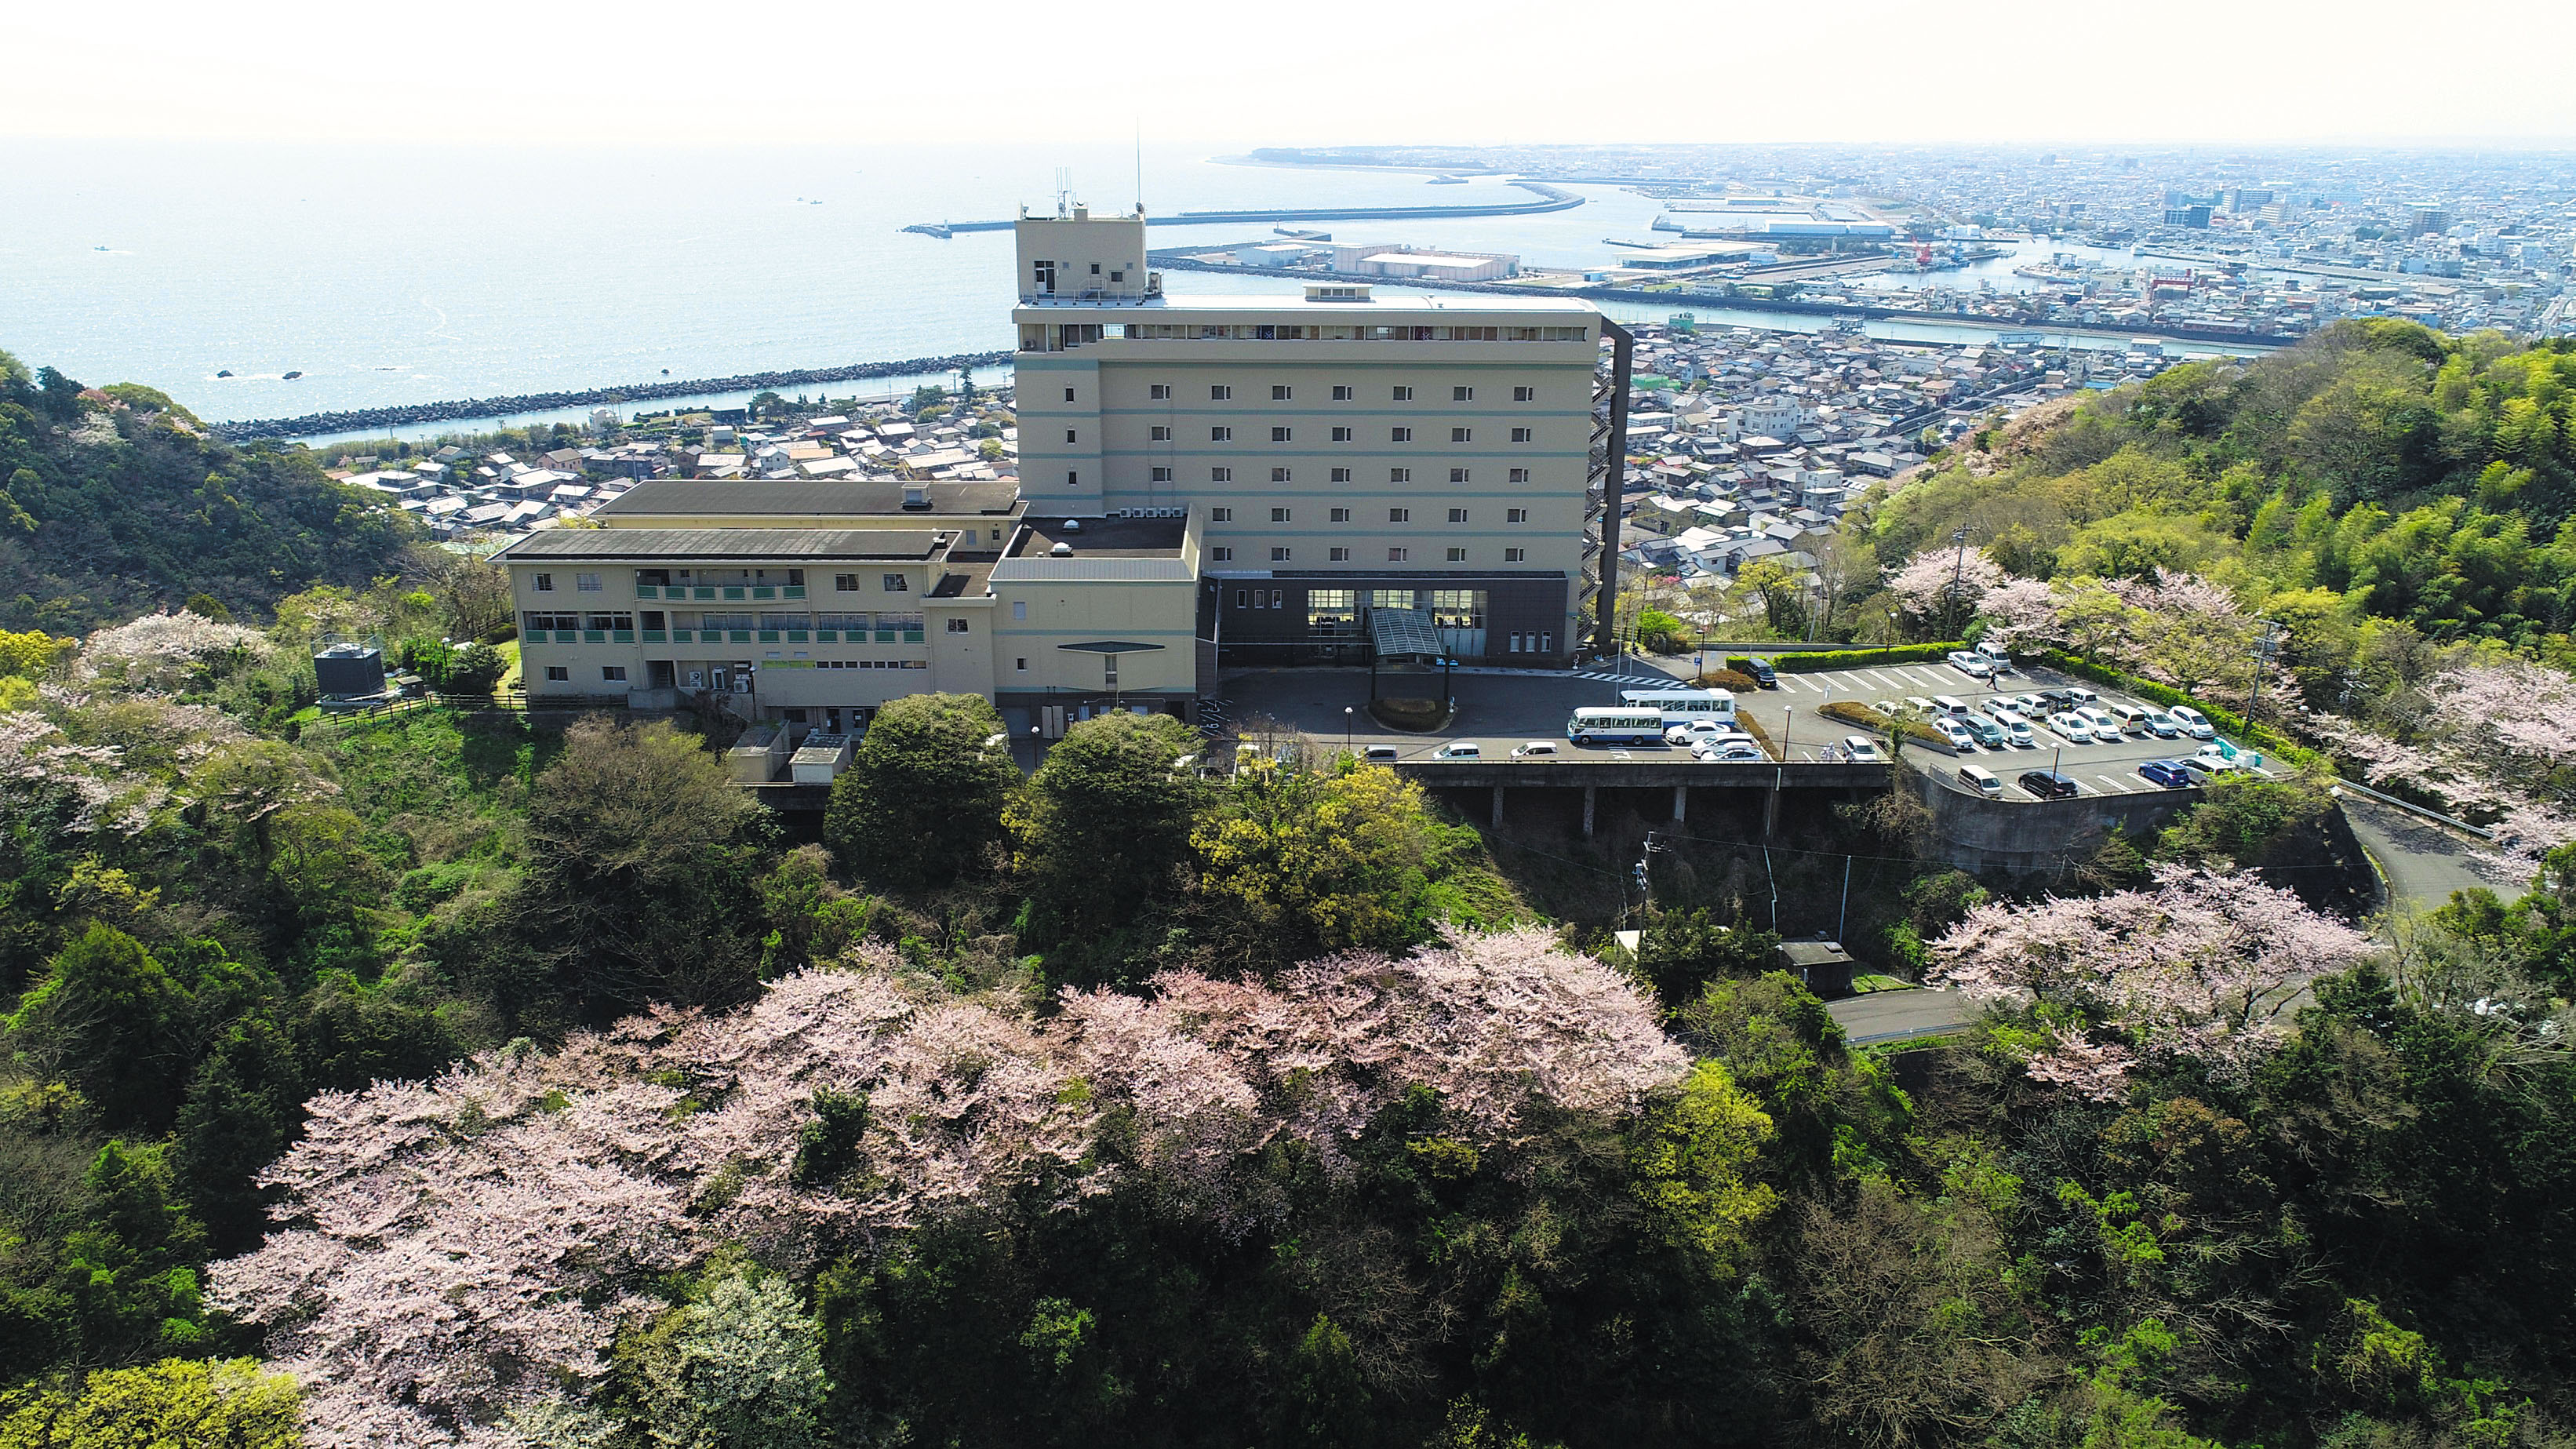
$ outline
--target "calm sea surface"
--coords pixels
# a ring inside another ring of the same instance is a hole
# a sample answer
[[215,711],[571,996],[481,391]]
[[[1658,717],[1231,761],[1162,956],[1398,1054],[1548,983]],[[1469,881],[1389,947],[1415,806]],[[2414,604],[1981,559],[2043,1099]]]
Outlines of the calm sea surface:
[[[1102,210],[1126,206],[1136,194],[1137,157],[1128,148],[523,151],[21,142],[0,187],[0,347],[88,382],[148,382],[211,419],[236,419],[616,384],[1000,349],[1010,346],[1011,236],[1005,231],[934,240],[900,231],[911,222],[1008,217],[1020,203],[1051,208],[1057,166],[1069,167],[1076,194]],[[1142,195],[1158,215],[1190,209],[1465,203],[1527,194],[1490,179],[1434,187],[1421,175],[1223,165],[1204,153],[1146,148]],[[1609,188],[1584,188],[1589,205],[1536,216],[1322,225],[1339,238],[1510,252],[1545,265],[1600,265],[1609,239],[1651,239],[1656,202]],[[1154,227],[1155,246],[1266,238],[1268,225]],[[1277,291],[1296,282],[1185,272],[1171,285],[1192,292]],[[1703,321],[1814,327],[1820,320],[1700,311]],[[1612,306],[1613,316],[1658,319],[1668,308]],[[1894,326],[1872,332],[1956,338],[1960,332]],[[881,395],[885,380],[832,388]]]

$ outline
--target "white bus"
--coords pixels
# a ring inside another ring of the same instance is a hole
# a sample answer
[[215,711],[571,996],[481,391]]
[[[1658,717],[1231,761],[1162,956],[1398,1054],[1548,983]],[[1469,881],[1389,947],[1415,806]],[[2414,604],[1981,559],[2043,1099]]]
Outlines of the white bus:
[[1580,707],[1575,710],[1566,727],[1567,739],[1574,744],[1663,744],[1663,715],[1651,708],[1626,708]]
[[1732,729],[1736,720],[1735,701],[1731,691],[1681,688],[1658,690],[1652,689],[1622,690],[1621,697],[1624,705],[1636,709],[1652,708],[1659,711],[1666,725],[1690,723],[1699,720],[1712,720]]

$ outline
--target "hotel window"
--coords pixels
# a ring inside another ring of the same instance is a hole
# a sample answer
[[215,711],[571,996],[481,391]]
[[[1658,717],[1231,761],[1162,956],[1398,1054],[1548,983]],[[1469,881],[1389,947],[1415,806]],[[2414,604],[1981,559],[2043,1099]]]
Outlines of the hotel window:
[[1468,468],[1451,468],[1449,481],[1454,484],[1463,484],[1471,481],[1471,473]]
[[1149,481],[1159,483],[1167,483],[1172,481],[1172,469],[1167,466],[1154,466],[1149,468]]
[[1451,547],[1446,550],[1447,562],[1465,562],[1467,557],[1467,550],[1462,547]]
[[1292,550],[1284,546],[1273,546],[1270,551],[1271,562],[1289,562],[1292,557]]
[[1290,386],[1273,384],[1271,391],[1271,397],[1273,401],[1288,401],[1292,399],[1292,390]]
[[1389,483],[1402,484],[1410,482],[1410,470],[1406,468],[1391,468],[1389,472]]
[[1013,601],[1011,606],[1013,622],[1025,622],[1027,618],[1027,605],[1025,600],[1020,601]]
[[1221,483],[1230,483],[1232,479],[1231,467],[1211,467],[1210,474],[1210,482]]
[[625,682],[628,676],[626,666],[620,666],[610,665],[602,667],[602,678],[604,682]]
[[1292,509],[1285,507],[1275,507],[1270,510],[1272,523],[1284,523],[1292,520]]
[[1468,402],[1474,399],[1474,389],[1470,386],[1453,386],[1453,402]]
[[1398,385],[1392,388],[1391,396],[1393,401],[1402,402],[1412,401],[1413,395],[1413,389],[1409,386]]
[[1213,426],[1210,430],[1210,442],[1221,442],[1230,441],[1232,437],[1232,429],[1227,426]]
[[1284,443],[1292,441],[1292,429],[1285,426],[1274,426],[1271,430],[1270,441],[1274,443]]
[[1330,481],[1339,484],[1346,484],[1352,481],[1352,470],[1347,467],[1330,469]]
[[1452,427],[1452,443],[1466,443],[1472,441],[1472,430],[1465,427]]
[[569,666],[554,665],[546,667],[546,677],[549,682],[569,682]]
[[576,573],[576,590],[582,592],[602,592],[601,575],[597,573]]
[[1525,548],[1511,547],[1504,550],[1505,562],[1521,562],[1525,560]]
[[909,588],[908,576],[900,573],[886,573],[881,576],[882,592],[908,592]]
[[1026,657],[1015,657],[1015,672],[1027,672],[1028,664]]
[[1389,523],[1402,523],[1409,522],[1409,508],[1397,507],[1390,507],[1389,512]]
[[1412,441],[1413,431],[1410,427],[1399,427],[1391,428],[1390,441],[1397,443],[1404,443]]
[[1510,440],[1515,443],[1527,443],[1534,440],[1534,429],[1525,427],[1519,427],[1511,429]]
[[852,573],[835,574],[835,592],[859,592],[859,575]]
[[1209,391],[1210,401],[1226,401],[1231,399],[1231,387],[1227,385],[1211,385]]
[[1211,507],[1210,516],[1212,522],[1231,522],[1233,518],[1233,510],[1229,507]]
[[1521,403],[1532,402],[1536,400],[1536,389],[1531,386],[1515,386],[1513,401]]
[[1517,484],[1525,484],[1530,482],[1530,470],[1526,468],[1511,468],[1509,472],[1508,481]]
[[1066,479],[1066,485],[1070,487],[1079,486],[1078,470],[1068,469]]
[[1527,522],[1528,516],[1528,510],[1524,508],[1509,508],[1507,512],[1507,523],[1518,524]]
[[1465,524],[1468,520],[1468,510],[1464,508],[1450,508],[1448,512],[1448,521],[1452,524]]
[[1284,467],[1274,467],[1271,471],[1271,481],[1275,483],[1286,483],[1292,481],[1292,474],[1291,469]]
[[1069,428],[1066,431],[1066,443],[1073,444],[1077,442],[1077,430]]
[[1169,426],[1161,425],[1152,425],[1149,430],[1149,441],[1167,442],[1172,440],[1172,431]]
[[1346,401],[1353,400],[1355,395],[1355,389],[1348,385],[1333,385],[1332,390],[1332,399],[1336,401]]
[[1071,387],[1064,388],[1064,402],[1071,403],[1075,401],[1075,389]]
[[1349,562],[1352,553],[1348,547],[1334,547],[1329,550],[1330,562]]
[[1345,523],[1351,521],[1352,511],[1346,507],[1337,507],[1330,510],[1330,521],[1338,523]]
[[1157,383],[1149,385],[1149,399],[1154,400],[1169,400],[1172,395],[1170,385]]
[[1330,440],[1336,442],[1348,442],[1353,441],[1354,430],[1346,426],[1336,426],[1330,429]]
[[945,621],[947,634],[965,634],[970,632],[970,621],[964,618],[952,617]]
[[1216,546],[1210,551],[1215,562],[1230,562],[1233,558],[1233,551],[1231,547],[1223,546]]
[[1389,562],[1406,562],[1408,557],[1408,550],[1401,546],[1392,546],[1387,549],[1387,558]]
[[534,575],[532,585],[534,592],[555,592],[551,573],[540,572]]

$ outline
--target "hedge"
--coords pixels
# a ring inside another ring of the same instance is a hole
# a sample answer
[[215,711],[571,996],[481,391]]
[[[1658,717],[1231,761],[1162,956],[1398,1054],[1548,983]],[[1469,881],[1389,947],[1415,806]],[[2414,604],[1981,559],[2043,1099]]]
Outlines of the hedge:
[[1709,671],[1701,675],[1697,681],[1699,688],[1726,689],[1740,694],[1758,691],[1758,682],[1750,675],[1734,669],[1720,669]]
[[1870,649],[1834,650],[1773,656],[1771,663],[1781,672],[1819,672],[1877,665],[1901,664],[1940,660],[1948,654],[1966,648],[1962,642],[1949,642]]
[[2276,730],[2260,726],[2249,727],[2244,719],[2221,707],[2197,701],[2180,690],[2083,660],[2057,648],[2042,652],[2044,662],[2061,671],[2116,688],[2167,707],[2185,704],[2206,716],[2215,728],[2303,769],[2320,769],[2330,773],[2339,773],[2330,757],[2291,741]]
[[1951,753],[1956,752],[1944,736],[1925,722],[1908,718],[1893,718],[1872,707],[1853,701],[1833,701],[1819,707],[1818,712],[1822,716],[1869,729],[1882,734],[1902,734],[1905,738]]

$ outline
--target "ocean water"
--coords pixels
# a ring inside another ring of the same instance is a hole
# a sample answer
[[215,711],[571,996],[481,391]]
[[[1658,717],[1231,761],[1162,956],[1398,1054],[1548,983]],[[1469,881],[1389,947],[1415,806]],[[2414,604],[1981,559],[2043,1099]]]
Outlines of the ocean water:
[[[1123,147],[844,148],[785,144],[761,149],[477,150],[87,142],[21,146],[0,186],[0,347],[88,382],[135,381],[161,388],[208,419],[226,420],[994,350],[1011,345],[1012,256],[1008,231],[936,240],[901,231],[914,222],[1007,217],[1021,204],[1051,209],[1059,166],[1092,206],[1121,209],[1138,194],[1139,154]],[[1426,175],[1222,164],[1202,149],[1148,146],[1141,154],[1142,195],[1154,215],[1194,209],[1463,203],[1529,195],[1492,178],[1434,187]],[[1614,254],[1609,239],[1651,239],[1657,202],[1612,188],[1587,187],[1584,207],[1532,216],[1323,224],[1336,238],[1518,253],[1531,264],[1598,265]],[[1156,247],[1267,238],[1268,224],[1153,227]],[[1176,272],[1174,291],[1289,290],[1294,280]],[[1704,321],[1813,328],[1820,320],[1701,312]],[[1660,318],[1670,308],[1611,306],[1624,319]],[[1897,324],[1887,335],[1959,336]],[[832,389],[876,393],[890,384],[873,380]]]

